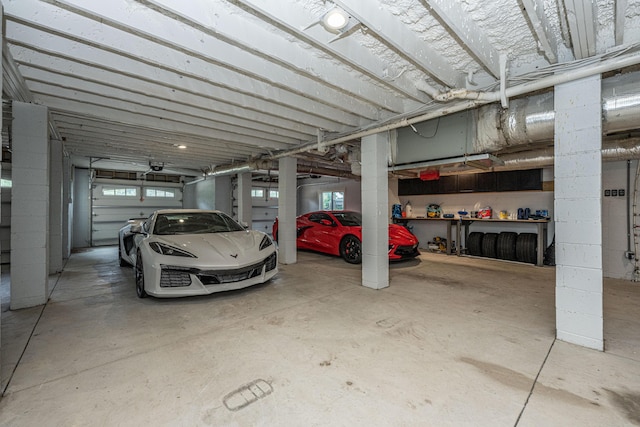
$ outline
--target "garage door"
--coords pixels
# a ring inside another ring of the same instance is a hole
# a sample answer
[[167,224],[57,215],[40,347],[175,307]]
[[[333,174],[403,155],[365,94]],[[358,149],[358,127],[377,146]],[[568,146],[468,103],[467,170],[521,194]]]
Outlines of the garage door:
[[178,183],[128,182],[116,182],[112,180],[102,180],[96,179],[93,184],[91,197],[92,201],[92,215],[91,234],[93,246],[110,245],[117,244],[118,230],[131,218],[147,218],[155,209],[182,208],[182,184]]

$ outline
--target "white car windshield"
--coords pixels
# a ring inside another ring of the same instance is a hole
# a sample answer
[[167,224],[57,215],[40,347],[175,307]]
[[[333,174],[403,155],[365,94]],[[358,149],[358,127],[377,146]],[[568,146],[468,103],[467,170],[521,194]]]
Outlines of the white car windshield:
[[243,227],[226,214],[213,212],[182,212],[178,213],[170,213],[158,214],[155,222],[153,234],[160,235],[204,234],[209,233],[244,231]]

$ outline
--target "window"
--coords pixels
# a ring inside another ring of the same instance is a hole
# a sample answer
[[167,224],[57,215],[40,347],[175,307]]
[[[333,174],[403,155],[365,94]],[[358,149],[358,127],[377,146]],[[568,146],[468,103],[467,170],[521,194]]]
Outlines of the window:
[[145,188],[145,197],[152,198],[175,198],[175,190],[170,188]]
[[7,188],[11,188],[12,186],[12,180],[4,179],[0,179],[0,187]]
[[278,198],[279,196],[279,191],[277,190],[273,190],[266,188],[252,188],[251,193],[252,198],[267,198],[269,199],[274,198]]
[[137,197],[138,193],[138,187],[124,187],[106,186],[102,186],[102,195],[110,197]]
[[323,192],[321,196],[321,210],[344,210],[344,191],[335,191],[333,192]]

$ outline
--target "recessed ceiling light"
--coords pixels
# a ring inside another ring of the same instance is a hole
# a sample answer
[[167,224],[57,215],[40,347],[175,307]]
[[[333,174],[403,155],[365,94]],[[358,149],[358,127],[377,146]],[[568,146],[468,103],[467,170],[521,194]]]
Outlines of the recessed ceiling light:
[[186,145],[182,144],[181,144],[177,146],[179,149],[186,149],[187,147]]
[[336,7],[328,12],[324,15],[321,21],[324,27],[328,30],[334,32],[338,32],[347,26],[349,21],[349,15],[345,11],[340,8]]

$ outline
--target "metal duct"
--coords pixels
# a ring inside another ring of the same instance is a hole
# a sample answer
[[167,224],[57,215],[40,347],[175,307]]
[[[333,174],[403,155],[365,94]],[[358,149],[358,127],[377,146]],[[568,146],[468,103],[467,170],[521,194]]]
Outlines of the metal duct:
[[[531,169],[553,166],[554,162],[554,147],[549,147],[540,149],[523,152],[504,154],[499,157],[505,164],[492,167],[489,171],[501,171]],[[632,139],[619,140],[603,143],[603,147],[601,151],[603,161],[615,161],[636,160],[640,158],[640,138],[630,138]],[[471,169],[463,171],[440,169],[441,176],[452,175],[457,175],[467,173],[478,173],[478,170]]]
[[[211,171],[206,173],[206,177],[212,177],[233,174],[238,174],[258,170],[278,170],[279,166],[278,161],[268,160],[258,160],[260,161],[251,162],[235,166],[231,166],[216,168]],[[360,177],[351,173],[348,165],[341,169],[323,167],[316,163],[298,160],[297,167],[297,173],[304,173],[333,176],[354,179],[360,179]]]
[[633,72],[635,73],[624,74],[605,79],[603,81],[602,87],[603,109],[603,131],[607,134],[633,129],[637,129],[640,125],[639,115],[640,111],[640,72]]
[[[476,116],[476,137],[474,143],[474,153],[495,152],[509,147],[538,142],[553,141],[555,117],[553,91],[520,99],[510,100],[509,109],[503,110],[496,104],[484,106],[478,109]],[[607,78],[602,81],[602,91],[603,131],[605,135],[640,128],[640,84],[640,71]]]

